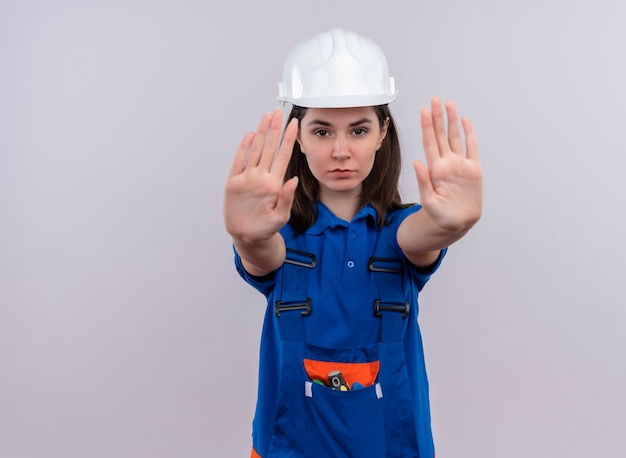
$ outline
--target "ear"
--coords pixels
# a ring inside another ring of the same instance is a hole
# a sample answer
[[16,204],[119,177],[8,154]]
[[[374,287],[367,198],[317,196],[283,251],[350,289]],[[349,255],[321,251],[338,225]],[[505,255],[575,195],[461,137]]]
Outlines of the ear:
[[300,139],[300,133],[297,134],[296,140],[299,146],[300,150],[303,154],[306,154],[303,148],[302,143]]
[[380,149],[381,146],[386,136],[388,131],[389,121],[390,121],[388,116],[380,130],[380,135],[376,148],[376,150]]

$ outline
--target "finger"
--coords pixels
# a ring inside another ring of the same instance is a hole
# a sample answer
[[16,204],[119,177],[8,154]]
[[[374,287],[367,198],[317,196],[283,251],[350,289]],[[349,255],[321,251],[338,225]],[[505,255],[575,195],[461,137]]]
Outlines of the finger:
[[249,149],[246,163],[246,167],[254,167],[258,166],[259,160],[262,153],[266,135],[272,119],[272,113],[265,113],[262,117]]
[[442,156],[450,152],[450,145],[448,140],[441,101],[437,96],[433,96],[431,100],[432,121],[440,155]]
[[428,199],[434,192],[433,186],[431,181],[430,174],[426,166],[417,159],[413,164],[413,165],[418,183],[418,188],[420,195],[420,199],[422,203]]
[[282,141],[271,168],[271,173],[282,178],[285,174],[287,168],[292,154],[298,131],[298,122],[297,118],[293,118],[286,126]]
[[280,191],[279,197],[277,202],[276,209],[275,209],[278,214],[282,213],[289,216],[295,195],[295,191],[297,187],[299,181],[297,177],[293,177],[286,182],[284,184]]
[[463,143],[457,111],[454,102],[450,101],[445,104],[448,122],[448,141],[452,152],[459,153],[463,153]]
[[234,156],[230,171],[229,172],[229,176],[233,176],[239,174],[245,169],[247,153],[250,146],[254,137],[254,132],[250,132],[244,136],[238,147]]
[[431,164],[440,157],[439,147],[436,139],[433,125],[431,112],[426,107],[421,110],[420,116],[422,131],[422,140],[425,156],[428,164]]
[[274,110],[271,116],[269,130],[265,138],[261,155],[259,159],[259,167],[269,171],[272,164],[282,129],[282,110],[278,108]]
[[478,146],[476,136],[474,132],[472,124],[468,118],[463,117],[461,120],[466,140],[467,159],[479,161]]

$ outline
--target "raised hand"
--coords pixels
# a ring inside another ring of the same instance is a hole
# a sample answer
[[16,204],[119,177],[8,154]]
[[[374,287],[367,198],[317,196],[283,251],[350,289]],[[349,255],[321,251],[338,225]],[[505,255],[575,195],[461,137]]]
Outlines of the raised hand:
[[[467,230],[479,219],[482,211],[482,170],[479,160],[476,138],[470,122],[467,118],[462,118],[460,122],[453,101],[445,104],[448,122],[447,133],[444,120],[443,109],[440,99],[434,96],[431,101],[431,110],[424,108],[421,112],[421,123],[424,147],[427,166],[416,160],[414,165],[420,193],[420,199],[423,209],[440,228],[451,232]],[[465,139],[464,144],[459,123],[462,124]]]
[[244,136],[235,154],[233,162],[225,184],[224,207],[224,218],[226,229],[235,239],[246,244],[253,244],[271,239],[288,220],[297,184],[297,177],[283,183],[284,176],[297,135],[298,125],[295,119],[287,126],[279,148],[282,119],[282,111],[277,109],[272,113],[265,114],[260,121],[256,132],[251,132]]

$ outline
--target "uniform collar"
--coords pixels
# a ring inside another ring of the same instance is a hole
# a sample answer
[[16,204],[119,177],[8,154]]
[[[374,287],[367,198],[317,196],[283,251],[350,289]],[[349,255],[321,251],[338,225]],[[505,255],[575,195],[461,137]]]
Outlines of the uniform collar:
[[[347,227],[351,224],[333,214],[324,204],[318,201],[316,202],[318,215],[316,220],[312,226],[304,232],[311,235],[318,235],[324,232],[327,228],[331,228],[339,226]],[[366,204],[355,216],[351,222],[354,222],[360,219],[371,217],[373,222],[376,222],[377,215],[375,209],[370,204]]]

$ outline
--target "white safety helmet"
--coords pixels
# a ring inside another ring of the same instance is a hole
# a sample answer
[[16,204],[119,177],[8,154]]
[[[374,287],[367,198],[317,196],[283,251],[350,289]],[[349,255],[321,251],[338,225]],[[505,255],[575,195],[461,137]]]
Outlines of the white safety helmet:
[[395,100],[397,93],[394,80],[389,74],[386,57],[378,45],[368,38],[342,29],[333,29],[318,35],[295,46],[286,58],[283,74],[283,82],[279,83],[279,100],[307,108],[335,108],[383,105]]

